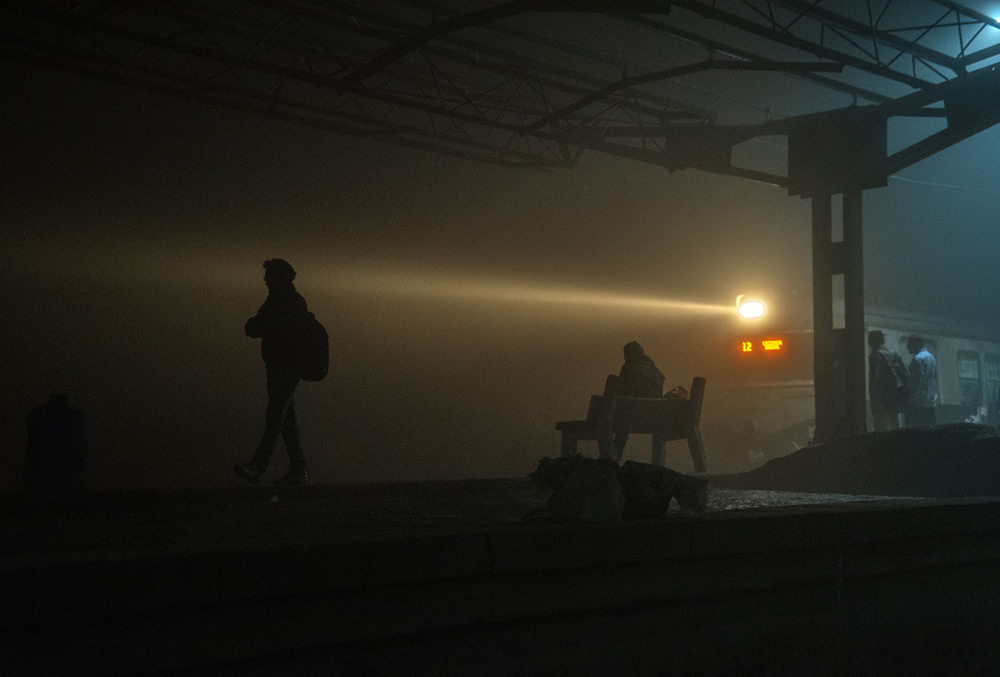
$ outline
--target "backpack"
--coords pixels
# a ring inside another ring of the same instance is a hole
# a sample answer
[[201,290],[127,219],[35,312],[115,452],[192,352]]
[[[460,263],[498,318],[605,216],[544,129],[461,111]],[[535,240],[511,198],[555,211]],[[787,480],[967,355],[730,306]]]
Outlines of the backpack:
[[894,380],[894,391],[893,402],[897,408],[901,408],[906,404],[909,394],[908,381],[909,373],[902,359],[898,354],[894,352],[890,354],[889,363],[890,370]]
[[299,356],[300,378],[306,381],[320,381],[327,375],[329,364],[329,343],[328,334],[325,328],[315,317],[313,313],[309,312],[302,328]]

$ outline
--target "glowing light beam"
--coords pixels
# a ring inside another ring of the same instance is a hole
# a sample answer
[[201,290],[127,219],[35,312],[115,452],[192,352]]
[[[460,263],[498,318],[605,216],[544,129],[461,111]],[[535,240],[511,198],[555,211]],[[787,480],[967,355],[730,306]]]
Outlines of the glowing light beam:
[[495,303],[569,306],[691,314],[723,314],[732,312],[732,306],[692,301],[642,296],[583,289],[566,288],[505,281],[418,273],[376,272],[342,269],[324,280],[332,291],[440,299],[464,300]]

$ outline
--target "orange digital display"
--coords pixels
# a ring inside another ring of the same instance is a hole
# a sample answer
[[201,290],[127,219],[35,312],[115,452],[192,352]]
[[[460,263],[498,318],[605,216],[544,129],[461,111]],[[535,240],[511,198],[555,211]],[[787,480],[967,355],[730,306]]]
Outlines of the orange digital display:
[[722,360],[725,365],[725,376],[733,382],[775,383],[797,381],[808,381],[813,378],[814,369],[812,332],[807,330],[800,331],[772,328],[759,332],[739,330],[727,336],[716,345],[725,353]]
[[740,353],[769,352],[779,352],[785,350],[785,341],[781,338],[764,338],[766,339],[741,340],[740,345]]

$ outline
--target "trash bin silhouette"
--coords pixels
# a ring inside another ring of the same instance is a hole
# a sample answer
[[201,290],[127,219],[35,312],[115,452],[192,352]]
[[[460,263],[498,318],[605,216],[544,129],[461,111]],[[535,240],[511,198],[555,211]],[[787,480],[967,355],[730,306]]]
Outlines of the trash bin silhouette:
[[24,492],[28,498],[41,501],[59,500],[77,497],[85,493],[86,489],[85,477],[88,447],[87,438],[87,416],[83,410],[70,404],[68,395],[52,394],[48,402],[30,410],[27,417],[27,445],[24,478]]

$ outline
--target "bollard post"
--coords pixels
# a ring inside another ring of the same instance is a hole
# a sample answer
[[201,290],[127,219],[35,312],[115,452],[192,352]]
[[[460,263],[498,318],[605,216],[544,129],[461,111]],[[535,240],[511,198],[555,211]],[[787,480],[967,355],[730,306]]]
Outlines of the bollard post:
[[24,494],[32,501],[43,502],[75,498],[84,494],[86,490],[85,477],[88,447],[87,438],[87,416],[83,410],[70,404],[67,395],[53,394],[47,402],[30,410],[27,417],[27,443],[24,478]]

